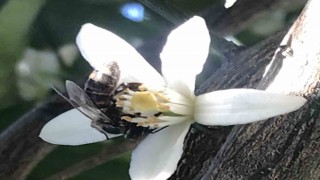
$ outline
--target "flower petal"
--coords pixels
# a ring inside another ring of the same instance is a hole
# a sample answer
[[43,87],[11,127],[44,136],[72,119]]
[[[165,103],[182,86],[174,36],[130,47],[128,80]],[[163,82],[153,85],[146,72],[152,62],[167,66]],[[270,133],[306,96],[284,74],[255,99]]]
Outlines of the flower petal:
[[[102,133],[95,129],[91,127],[91,119],[88,118],[76,109],[72,109],[58,116],[47,123],[42,129],[39,136],[41,138],[45,141],[53,144],[66,145],[79,145],[93,143],[106,140],[106,136]],[[108,134],[108,138],[111,138],[119,136],[118,134],[116,135],[112,134]]]
[[205,21],[201,17],[195,16],[171,32],[168,37],[167,42],[160,56],[162,61],[162,72],[167,82],[169,87],[185,95],[189,96],[190,92],[194,95],[194,87],[196,75],[200,73],[202,69],[209,52],[210,37]]
[[148,135],[138,146],[133,152],[130,167],[130,172],[131,179],[136,180],[160,180],[169,178],[174,172],[180,159],[183,152],[183,145],[185,137],[189,129],[191,122],[184,122],[174,125],[170,126],[156,133]]
[[195,118],[198,123],[205,125],[228,125],[243,124],[266,119],[294,111],[300,108],[307,101],[303,97],[272,93],[265,91],[256,90],[252,89],[230,89],[228,90],[216,91],[198,96],[196,100],[195,107]]
[[92,24],[86,24],[82,26],[82,27],[77,37],[76,41],[81,53],[84,57],[90,64],[93,68],[98,69],[104,68],[105,65],[113,61],[117,62],[120,68],[121,73],[120,82],[139,82],[149,84],[159,83],[159,84],[163,85],[163,79],[159,73],[147,62],[144,59],[133,47],[120,37],[109,31],[96,26]]

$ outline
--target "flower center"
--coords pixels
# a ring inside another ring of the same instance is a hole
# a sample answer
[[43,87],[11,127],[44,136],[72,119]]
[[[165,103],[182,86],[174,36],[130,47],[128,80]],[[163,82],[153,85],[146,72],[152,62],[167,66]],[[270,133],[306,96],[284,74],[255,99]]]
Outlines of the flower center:
[[164,111],[169,109],[164,105],[165,104],[160,103],[156,96],[152,93],[147,91],[143,92],[138,92],[134,93],[131,100],[132,108],[136,110],[137,111],[143,112],[156,111]]
[[159,90],[152,89],[140,84],[134,83],[129,83],[126,87],[115,96],[116,102],[117,107],[121,107],[124,114],[121,118],[124,120],[135,123],[139,126],[154,128],[159,128],[178,123],[188,120],[192,120],[193,114],[193,101],[180,94],[176,92],[171,89],[164,87]]

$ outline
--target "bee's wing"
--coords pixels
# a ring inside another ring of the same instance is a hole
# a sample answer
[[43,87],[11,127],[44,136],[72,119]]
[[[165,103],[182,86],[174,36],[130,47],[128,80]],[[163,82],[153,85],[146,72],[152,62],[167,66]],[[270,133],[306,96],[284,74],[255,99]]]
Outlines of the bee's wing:
[[120,136],[120,134],[116,134],[102,133],[96,129],[91,126],[91,119],[86,116],[76,109],[72,109],[56,117],[47,123],[42,129],[39,136],[41,138],[47,142],[54,144],[65,145],[79,145],[93,143],[102,141],[107,140],[107,135],[109,139],[115,137]]
[[[70,81],[66,81],[66,87],[69,97],[69,99],[65,98],[71,104],[81,112],[88,117],[93,120],[103,119],[108,121],[111,122],[111,120],[95,105],[87,94],[77,85],[74,82]],[[60,95],[62,94],[60,93],[59,93]]]

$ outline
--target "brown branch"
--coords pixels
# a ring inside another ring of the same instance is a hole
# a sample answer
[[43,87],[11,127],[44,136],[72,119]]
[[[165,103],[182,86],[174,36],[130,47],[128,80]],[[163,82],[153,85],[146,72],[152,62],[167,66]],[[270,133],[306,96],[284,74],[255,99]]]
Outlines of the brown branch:
[[174,7],[169,3],[167,1],[159,0],[137,0],[145,6],[152,10],[161,16],[174,24],[180,24],[187,20],[188,19],[187,15],[180,11]]
[[[176,25],[175,27],[181,24],[194,15],[187,15],[176,9],[171,3],[161,0],[139,0],[140,4],[141,3],[153,11],[169,21]],[[216,35],[215,31],[212,31],[209,27],[211,38],[211,42],[215,42],[210,45],[211,49],[221,55],[228,54],[232,53],[233,51],[238,49],[239,47],[232,42],[227,41],[223,38],[217,35]],[[208,21],[207,18],[206,21]]]
[[[170,179],[180,178],[185,179],[191,178],[198,179],[283,179],[318,179],[320,175],[319,167],[320,129],[319,117],[320,113],[319,97],[320,63],[320,38],[316,29],[320,21],[320,2],[316,0],[311,0],[305,8],[282,42],[280,48],[275,52],[275,44],[280,44],[279,40],[270,38],[273,46],[264,46],[268,49],[255,49],[242,52],[243,56],[238,56],[237,61],[231,60],[223,66],[228,67],[219,69],[214,75],[220,75],[216,82],[212,77],[210,85],[200,87],[199,93],[217,89],[234,87],[257,86],[261,79],[260,88],[266,88],[270,91],[289,93],[304,94],[310,101],[299,111],[258,123],[248,125],[223,128],[215,128],[213,136],[205,132],[190,133],[186,143],[186,149],[176,172]],[[273,55],[273,59],[269,71],[273,72],[262,76],[264,67]],[[214,143],[209,136],[220,141]],[[261,54],[256,50],[265,50]],[[217,134],[223,135],[218,139]],[[224,86],[221,82],[226,82]]]
[[[263,75],[264,69],[271,60],[274,52],[280,43],[281,39],[284,35],[284,32],[281,32],[253,47],[241,52],[234,56],[230,56],[228,60],[210,78],[197,89],[196,94],[201,94],[220,89],[237,88],[248,87],[253,88],[257,86]],[[180,161],[178,168],[174,175],[169,179],[187,179],[191,177],[199,180],[208,169],[211,161],[220,151],[221,147],[226,146],[225,142],[228,141],[230,135],[235,134],[234,129],[238,129],[242,126],[236,126],[234,127],[230,126],[228,127],[213,127],[206,131],[198,130],[194,128],[190,130],[185,142],[185,150],[183,156]]]
[[9,127],[3,131],[0,135],[0,144],[1,142],[0,151],[0,179],[5,179],[9,178],[18,179],[24,179],[34,166],[48,153],[52,150],[55,146],[47,144],[38,137],[41,127],[48,121],[57,115],[69,108],[67,104],[57,99],[57,96],[50,99],[46,102],[36,107],[28,113],[19,119]]
[[219,8],[216,6],[210,8],[207,12],[203,13],[207,20],[208,26],[221,36],[230,35],[235,34],[248,27],[252,22],[266,14],[267,12],[271,12],[277,9],[289,9],[289,8],[302,6],[308,1],[306,0],[258,0],[260,1],[252,0],[237,0],[235,4],[231,7],[229,9]]

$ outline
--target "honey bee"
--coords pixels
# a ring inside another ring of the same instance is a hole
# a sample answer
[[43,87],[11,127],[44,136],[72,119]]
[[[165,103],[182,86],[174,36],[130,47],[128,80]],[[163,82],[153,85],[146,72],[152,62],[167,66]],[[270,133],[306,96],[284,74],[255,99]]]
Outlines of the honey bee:
[[123,113],[121,108],[117,107],[115,101],[113,97],[122,91],[127,88],[134,90],[141,84],[139,83],[131,83],[118,85],[119,80],[120,72],[118,65],[114,62],[112,62],[104,67],[102,70],[95,69],[89,76],[88,80],[86,81],[84,89],[80,87],[75,83],[71,81],[66,81],[66,90],[68,94],[69,98],[66,97],[56,90],[58,94],[59,94],[65,99],[80,112],[92,120],[91,125],[95,129],[104,134],[109,140],[108,134],[118,135],[122,135],[126,138],[137,138],[141,136],[146,133],[148,133],[153,130],[146,127],[141,127],[134,123],[126,121],[121,119],[122,116],[136,116]]

